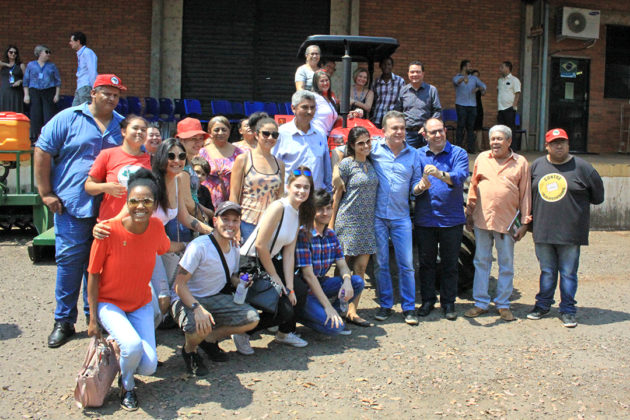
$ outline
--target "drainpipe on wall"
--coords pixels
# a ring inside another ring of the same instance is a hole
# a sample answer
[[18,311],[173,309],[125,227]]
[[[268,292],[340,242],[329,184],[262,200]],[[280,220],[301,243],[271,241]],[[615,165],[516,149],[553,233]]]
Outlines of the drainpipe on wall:
[[549,5],[546,0],[544,4],[543,29],[543,41],[542,64],[541,85],[541,89],[539,113],[538,140],[539,138],[538,148],[539,152],[544,150],[544,143],[546,128],[546,124],[547,118],[546,118],[548,99],[548,54],[549,32]]

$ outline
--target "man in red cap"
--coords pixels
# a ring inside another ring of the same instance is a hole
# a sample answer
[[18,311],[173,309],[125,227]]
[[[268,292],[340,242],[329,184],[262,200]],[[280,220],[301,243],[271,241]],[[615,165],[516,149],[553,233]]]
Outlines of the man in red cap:
[[552,304],[559,274],[561,298],[559,309],[561,319],[565,327],[570,328],[577,326],[575,300],[577,288],[577,274],[581,245],[588,245],[588,239],[590,220],[590,204],[601,204],[604,200],[604,187],[601,177],[591,164],[569,153],[569,140],[565,130],[558,128],[547,131],[545,138],[548,155],[539,158],[531,165],[532,186],[533,240],[541,271],[539,292],[536,296],[536,304],[526,318],[536,321],[548,313]]
[[53,330],[48,339],[48,347],[55,348],[61,346],[75,333],[74,324],[77,319],[77,301],[82,280],[84,284],[84,311],[89,321],[89,307],[86,294],[86,272],[92,239],[92,228],[99,210],[95,198],[85,192],[84,184],[94,160],[102,149],[118,146],[122,143],[120,123],[124,118],[115,111],[121,92],[127,89],[115,74],[103,74],[97,76],[90,94],[92,102],[68,108],[55,115],[43,128],[34,150],[34,167],[39,193],[44,203],[54,214],[57,273],[55,295],[56,299],[55,322]]

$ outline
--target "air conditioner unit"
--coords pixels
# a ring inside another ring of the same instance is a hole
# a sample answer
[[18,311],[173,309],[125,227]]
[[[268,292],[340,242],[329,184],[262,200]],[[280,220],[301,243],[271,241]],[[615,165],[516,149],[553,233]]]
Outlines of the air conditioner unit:
[[557,19],[557,36],[558,40],[567,38],[587,40],[594,39],[599,39],[600,18],[601,14],[599,10],[595,10],[567,7],[558,8]]

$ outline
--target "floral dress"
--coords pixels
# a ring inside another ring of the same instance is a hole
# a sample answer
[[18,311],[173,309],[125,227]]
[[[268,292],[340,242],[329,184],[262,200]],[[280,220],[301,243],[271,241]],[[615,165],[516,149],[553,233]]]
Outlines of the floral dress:
[[203,157],[209,163],[210,171],[206,180],[202,182],[202,185],[206,186],[210,191],[214,207],[217,208],[220,203],[229,199],[230,191],[230,183],[232,168],[235,160],[237,156],[244,152],[241,148],[236,147],[232,155],[226,158],[213,159],[204,147],[199,151],[199,156]]
[[345,158],[339,164],[339,173],[346,186],[346,190],[340,202],[335,223],[335,231],[343,249],[344,254],[349,256],[370,255],[376,253],[376,246],[374,222],[376,203],[376,196],[378,185],[378,178],[372,163],[368,160],[364,162],[358,162],[351,158]]

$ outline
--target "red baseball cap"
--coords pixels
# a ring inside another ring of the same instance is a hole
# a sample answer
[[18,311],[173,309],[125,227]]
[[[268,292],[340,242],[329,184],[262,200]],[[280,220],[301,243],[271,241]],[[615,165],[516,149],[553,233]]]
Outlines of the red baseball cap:
[[127,89],[122,83],[120,78],[113,74],[99,74],[96,79],[94,83],[93,88],[101,86],[108,86],[117,88],[122,91],[126,91]]
[[199,134],[204,135],[204,139],[206,139],[210,136],[207,132],[203,131],[200,120],[194,118],[188,117],[181,120],[177,125],[177,133],[175,137],[182,139],[188,139],[194,136]]
[[560,128],[556,128],[548,131],[545,136],[545,140],[546,144],[558,139],[564,139],[568,141],[568,136],[565,130]]

